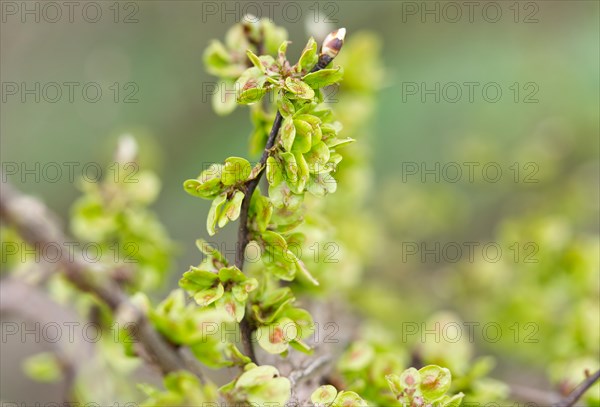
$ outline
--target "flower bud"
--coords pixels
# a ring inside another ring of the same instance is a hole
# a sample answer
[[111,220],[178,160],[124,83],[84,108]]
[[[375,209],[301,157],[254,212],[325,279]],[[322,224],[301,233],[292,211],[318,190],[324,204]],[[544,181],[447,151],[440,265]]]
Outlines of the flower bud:
[[331,60],[335,58],[338,54],[343,44],[346,33],[346,28],[341,28],[328,34],[323,43],[321,50],[321,54],[328,56]]

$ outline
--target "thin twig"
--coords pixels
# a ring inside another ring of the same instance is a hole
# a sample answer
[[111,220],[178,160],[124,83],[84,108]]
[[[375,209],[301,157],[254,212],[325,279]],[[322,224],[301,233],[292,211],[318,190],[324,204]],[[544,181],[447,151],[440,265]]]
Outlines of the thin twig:
[[329,363],[332,359],[331,355],[323,355],[311,361],[307,366],[297,370],[291,372],[288,377],[293,386],[294,385],[304,379],[308,378],[311,376],[321,368]]
[[575,406],[575,404],[594,384],[594,383],[600,379],[600,369],[593,374],[589,376],[577,387],[566,397],[561,401],[552,407],[570,407]]
[[[277,111],[275,118],[259,163],[257,164],[258,172],[246,185],[244,198],[241,206],[239,219],[238,240],[236,251],[235,265],[243,272],[245,250],[250,241],[249,222],[248,214],[252,196],[261,179],[265,169],[268,157],[272,154],[283,119],[281,113]],[[318,61],[310,72],[315,72],[325,68],[335,57],[343,45],[343,38],[345,34],[345,28],[334,32],[327,37],[321,49]],[[245,354],[256,364],[257,361],[251,337],[253,328],[248,318],[249,312],[246,313],[240,324],[241,338]]]
[[58,251],[57,256],[60,270],[69,281],[80,290],[93,294],[115,312],[117,318],[125,322],[131,333],[143,347],[142,356],[150,363],[157,366],[163,374],[179,370],[189,370],[184,359],[177,353],[177,348],[168,342],[151,324],[143,312],[130,302],[128,298],[119,285],[104,273],[99,273],[96,265],[90,263],[83,260],[83,256],[73,254],[66,245],[68,239],[53,221],[56,217],[47,207],[37,200],[21,193],[7,183],[3,183],[0,198],[0,219],[15,229],[23,239],[37,250],[43,250],[50,248]]

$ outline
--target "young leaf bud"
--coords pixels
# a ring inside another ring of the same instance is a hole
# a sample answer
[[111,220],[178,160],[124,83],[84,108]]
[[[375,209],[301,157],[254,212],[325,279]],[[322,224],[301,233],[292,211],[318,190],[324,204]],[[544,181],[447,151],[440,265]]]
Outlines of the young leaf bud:
[[334,31],[327,36],[324,41],[322,45],[321,52],[322,55],[327,55],[331,60],[335,58],[338,54],[343,44],[346,33],[346,28],[341,28],[335,31]]
[[337,56],[343,45],[344,40],[346,33],[346,28],[341,28],[328,34],[323,42],[319,59],[312,71],[313,72],[323,69]]

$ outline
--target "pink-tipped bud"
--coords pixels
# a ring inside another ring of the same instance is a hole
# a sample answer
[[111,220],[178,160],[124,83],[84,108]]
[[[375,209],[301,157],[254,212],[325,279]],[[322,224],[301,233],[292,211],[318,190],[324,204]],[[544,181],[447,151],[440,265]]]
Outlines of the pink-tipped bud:
[[343,45],[344,40],[346,33],[346,28],[341,28],[328,34],[323,43],[321,50],[321,54],[327,56],[331,59],[334,59],[338,54]]

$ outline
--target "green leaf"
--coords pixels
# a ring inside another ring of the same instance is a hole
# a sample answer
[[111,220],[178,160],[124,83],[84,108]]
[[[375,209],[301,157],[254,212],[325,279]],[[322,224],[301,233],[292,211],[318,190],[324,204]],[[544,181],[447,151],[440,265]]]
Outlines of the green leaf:
[[204,255],[213,259],[220,264],[219,268],[222,267],[226,267],[228,264],[228,260],[215,248],[210,244],[203,239],[197,239],[195,243],[197,248],[201,251]]
[[249,59],[252,63],[253,65],[264,73],[266,72],[266,68],[261,61],[258,56],[254,54],[251,50],[247,50],[247,55]]
[[222,194],[214,199],[208,214],[207,219],[207,230],[210,236],[215,235],[216,231],[215,229],[216,227],[222,205],[226,202],[227,196],[226,194]]
[[224,294],[224,288],[222,284],[218,284],[216,287],[199,291],[194,294],[193,297],[195,301],[199,306],[204,307],[209,305],[220,299]]
[[303,72],[311,70],[315,66],[318,61],[317,48],[317,43],[312,36],[305,47],[297,64],[296,71],[299,72]]
[[420,389],[426,399],[434,400],[442,396],[450,389],[451,383],[451,374],[449,370],[435,365],[430,365],[420,368],[418,372],[421,378]]
[[250,390],[246,400],[253,406],[266,406],[270,405],[275,406],[285,406],[291,395],[291,383],[287,378],[281,377],[277,377],[260,384]]
[[220,269],[218,273],[218,277],[221,282],[225,283],[232,282],[237,283],[244,282],[247,278],[235,265],[230,267],[225,267]]
[[298,330],[296,325],[290,318],[282,318],[273,324],[259,327],[256,332],[256,336],[259,344],[266,352],[273,354],[279,354],[286,351],[289,347],[289,343],[297,338],[298,334]]
[[210,74],[221,77],[234,78],[238,77],[245,68],[241,68],[237,65],[232,63],[231,57],[228,51],[221,42],[214,40],[209,45],[204,52],[203,57],[204,63],[207,70]]
[[266,172],[267,180],[270,186],[275,186],[280,184],[284,179],[283,172],[279,164],[275,158],[270,155],[267,160],[266,167]]
[[249,217],[251,220],[253,226],[253,230],[262,232],[266,230],[270,222],[273,212],[273,205],[268,197],[262,195],[259,189],[257,188],[254,193],[250,204],[249,213]]
[[296,340],[290,342],[289,345],[294,349],[298,351],[309,355],[313,354],[314,350],[314,349],[309,346],[308,344],[301,340],[300,339],[296,339]]
[[287,48],[290,42],[291,41],[285,41],[283,42],[282,42],[278,49],[278,63],[279,61],[280,65],[283,65],[284,61],[286,61],[286,56]]
[[221,181],[221,177],[223,169],[223,166],[219,164],[212,164],[208,169],[204,171],[195,179],[186,180],[183,185],[186,192],[191,195],[206,199],[213,199],[223,191],[224,187]]
[[296,135],[294,144],[291,150],[295,152],[305,153],[311,150],[312,143],[313,127],[308,122],[301,120],[294,120],[294,125],[296,129]]
[[184,273],[179,283],[182,288],[190,290],[199,290],[209,288],[215,286],[220,278],[215,273],[194,267],[190,267],[190,270]]
[[227,346],[227,352],[229,357],[232,361],[234,365],[243,366],[249,364],[247,363],[251,363],[251,359],[243,354],[233,343],[229,343]]
[[343,69],[340,67],[332,69],[324,69],[314,72],[307,74],[301,79],[312,88],[316,89],[328,86],[339,82],[343,77]]
[[279,234],[275,232],[271,231],[266,231],[261,235],[263,242],[264,240],[265,245],[275,249],[279,251],[287,250],[287,244],[284,238]]
[[309,170],[308,165],[303,155],[299,153],[294,154],[296,160],[297,168],[298,181],[292,189],[292,191],[299,194],[303,192],[307,183],[309,179]]
[[355,140],[351,138],[347,138],[341,139],[342,138],[331,137],[326,140],[325,143],[328,147],[332,148],[337,147],[341,147],[354,142]]
[[231,288],[232,294],[237,301],[242,302],[246,302],[248,297],[248,293],[255,290],[258,286],[258,282],[255,278],[251,278],[242,283],[236,284]]
[[244,193],[240,191],[236,191],[233,197],[226,202],[219,217],[218,224],[220,228],[224,227],[229,221],[234,221],[240,216],[241,207],[244,197]]
[[294,119],[301,120],[308,122],[311,126],[312,127],[314,127],[321,124],[321,119],[318,117],[312,114],[300,113],[302,114],[298,113],[294,115]]
[[285,208],[290,211],[294,211],[300,208],[302,204],[303,200],[303,195],[293,193],[290,188],[285,182],[282,182],[277,185],[269,187],[269,196],[271,201],[275,208]]
[[285,81],[285,85],[286,89],[297,97],[301,99],[306,99],[308,100],[314,98],[315,94],[314,90],[309,86],[305,83],[297,78],[287,77]]
[[350,391],[341,391],[337,396],[335,400],[332,405],[332,407],[360,407],[367,406],[367,404],[357,393]]
[[263,88],[250,88],[241,92],[236,101],[240,104],[252,104],[260,101],[267,92],[267,89]]
[[267,365],[263,365],[259,366],[253,365],[257,367],[255,367],[246,371],[240,376],[236,382],[235,386],[236,388],[245,389],[251,388],[279,376],[279,371],[275,367]]
[[330,174],[321,172],[321,173],[311,175],[310,180],[308,184],[308,191],[312,194],[316,196],[324,196],[327,194],[336,192],[337,187],[337,183],[334,177]]
[[449,396],[445,396],[442,398],[435,401],[439,405],[442,407],[459,407],[465,395],[461,392],[451,397]]
[[294,120],[289,116],[284,119],[281,129],[281,135],[280,139],[283,147],[287,152],[291,151],[295,139],[296,133],[296,128],[294,124]]
[[252,170],[252,166],[246,159],[239,157],[230,157],[225,160],[223,168],[221,177],[221,181],[224,185],[229,186],[246,181],[250,176]]
[[330,151],[328,146],[324,142],[319,142],[311,148],[309,152],[304,155],[308,164],[308,168],[311,173],[318,173],[323,172],[326,167],[326,165],[330,158]]
[[283,117],[286,118],[291,117],[295,114],[295,109],[293,103],[284,95],[282,95],[278,100],[277,102],[278,110]]
[[230,114],[235,109],[237,105],[235,88],[233,82],[223,81],[218,83],[215,92],[212,96],[211,100],[213,109],[218,115],[223,116]]
[[366,342],[362,341],[357,341],[352,344],[342,357],[338,363],[339,368],[343,371],[359,371],[367,367],[372,361],[375,355],[375,352],[372,346]]
[[253,311],[256,318],[261,324],[267,325],[271,323],[283,313],[291,302],[293,302],[295,299],[291,290],[289,287],[284,287],[269,292],[264,295],[261,302],[252,306]]
[[296,267],[297,271],[301,273],[305,278],[315,286],[319,286],[319,282],[318,281],[309,271],[302,260],[296,258]]
[[314,334],[315,330],[315,324],[312,317],[309,312],[303,309],[294,307],[286,307],[286,308],[281,315],[292,319],[298,328],[298,338],[306,338]]
[[60,365],[60,363],[55,354],[48,352],[42,352],[28,357],[23,363],[24,372],[31,378],[37,381],[49,383],[56,382],[62,379],[63,374]]
[[295,155],[289,152],[285,152],[280,155],[284,162],[285,180],[288,184],[296,184],[298,181],[298,166]]
[[312,403],[315,404],[315,407],[324,407],[332,403],[335,399],[337,395],[337,390],[334,386],[330,385],[322,385],[312,393],[311,398]]
[[239,301],[235,298],[231,292],[225,292],[215,303],[216,308],[224,311],[238,322],[239,322],[243,319],[245,312],[245,303]]

